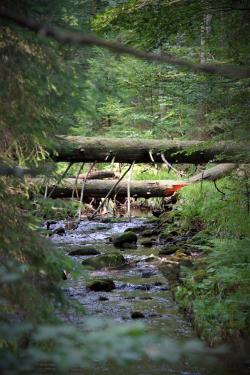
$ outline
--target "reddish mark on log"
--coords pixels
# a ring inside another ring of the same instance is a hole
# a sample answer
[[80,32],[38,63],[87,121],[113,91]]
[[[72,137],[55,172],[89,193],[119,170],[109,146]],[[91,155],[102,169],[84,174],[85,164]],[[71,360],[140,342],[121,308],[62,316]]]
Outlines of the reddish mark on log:
[[164,194],[166,196],[170,196],[172,195],[177,191],[183,188],[183,187],[188,185],[188,183],[182,182],[184,183],[172,185],[172,187],[165,189]]

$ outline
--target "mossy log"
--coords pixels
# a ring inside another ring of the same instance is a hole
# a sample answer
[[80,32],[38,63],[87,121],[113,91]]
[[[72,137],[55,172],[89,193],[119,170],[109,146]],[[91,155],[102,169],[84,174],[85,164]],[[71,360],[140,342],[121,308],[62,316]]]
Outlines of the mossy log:
[[[131,182],[131,197],[141,197],[145,198],[156,197],[163,197],[172,195],[176,191],[188,184],[183,181],[163,180],[161,181],[135,181]],[[85,185],[84,194],[84,198],[101,198],[105,197],[110,190],[114,183],[114,180],[87,180]],[[58,186],[52,191],[54,187],[53,185],[49,186],[47,191],[51,198],[71,198],[72,196],[73,189],[75,189],[75,179],[71,178],[67,178],[63,180],[62,185]],[[127,181],[121,181],[110,197],[125,198],[127,195]],[[81,183],[78,182],[78,197],[81,192]],[[45,189],[45,188],[43,185],[40,190],[43,194]],[[52,193],[50,196],[50,191]]]
[[245,163],[250,161],[249,148],[248,144],[241,144],[232,141],[224,142],[215,142],[209,145],[201,141],[190,141],[156,140],[112,138],[89,138],[77,136],[61,136],[57,138],[57,145],[55,150],[51,153],[51,157],[58,162],[95,162],[99,163],[115,161],[121,163],[152,163],[152,161],[159,163],[163,163],[163,157],[170,163],[188,163],[199,164],[214,161],[219,159],[221,163],[236,162],[243,162]]

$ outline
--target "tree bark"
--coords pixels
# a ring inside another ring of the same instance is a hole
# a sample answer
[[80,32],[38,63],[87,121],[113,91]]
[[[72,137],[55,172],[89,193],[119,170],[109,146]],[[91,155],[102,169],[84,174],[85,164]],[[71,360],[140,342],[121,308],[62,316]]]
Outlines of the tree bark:
[[[170,196],[176,191],[189,183],[182,181],[164,180],[159,181],[135,181],[131,182],[130,191],[131,197],[144,198],[159,197],[163,197]],[[114,180],[87,180],[85,185],[84,194],[84,198],[101,198],[105,197],[110,190],[114,184]],[[72,194],[72,191],[75,186],[75,180],[72,178],[68,178],[64,180],[62,185],[56,187],[51,195],[51,198],[71,198]],[[127,196],[127,189],[128,181],[121,181],[117,187],[112,193],[109,197],[126,198]],[[41,186],[40,192],[43,193],[45,189],[45,186]],[[48,187],[48,192],[51,192],[53,188],[53,185]],[[82,189],[78,188],[78,194],[80,195]],[[37,186],[37,183],[33,179],[32,183],[33,181]]]
[[246,144],[242,144],[235,142],[215,142],[209,145],[201,141],[186,141],[130,139],[114,138],[110,139],[104,138],[88,138],[77,136],[61,136],[56,138],[58,142],[55,150],[50,153],[52,158],[58,162],[103,162],[111,162],[115,157],[115,162],[124,163],[151,163],[150,152],[152,153],[155,163],[162,163],[161,153],[171,163],[187,163],[200,164],[218,160],[223,163],[236,162],[241,162],[245,163],[250,162],[249,146]]
[[[106,179],[116,179],[119,177],[113,171],[109,170],[97,170],[99,171],[94,171],[89,174],[88,176],[88,180],[93,180]],[[78,178],[79,179],[84,179],[86,175],[84,174],[80,174]]]
[[237,164],[231,163],[223,163],[209,169],[202,172],[196,175],[189,178],[189,182],[192,183],[197,182],[202,180],[206,180],[215,181],[218,179],[223,177],[229,173],[236,168],[237,168]]

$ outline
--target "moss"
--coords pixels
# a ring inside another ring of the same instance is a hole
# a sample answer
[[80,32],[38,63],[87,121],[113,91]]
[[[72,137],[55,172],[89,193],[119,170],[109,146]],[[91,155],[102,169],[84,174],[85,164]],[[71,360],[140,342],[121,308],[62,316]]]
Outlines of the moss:
[[133,243],[137,243],[137,236],[134,232],[130,231],[128,231],[123,233],[119,235],[118,235],[113,238],[113,242],[114,246],[118,247],[122,247],[122,245],[126,243],[129,244]]
[[112,253],[89,258],[82,261],[82,264],[91,268],[98,269],[100,269],[106,267],[118,267],[123,266],[127,263],[126,262],[125,258],[119,253],[114,252]]

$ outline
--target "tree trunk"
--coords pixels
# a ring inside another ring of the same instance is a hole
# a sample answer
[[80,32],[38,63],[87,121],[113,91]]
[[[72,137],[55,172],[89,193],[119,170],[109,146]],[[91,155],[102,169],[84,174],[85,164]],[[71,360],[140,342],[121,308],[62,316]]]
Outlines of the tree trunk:
[[237,164],[231,163],[223,163],[225,164],[220,164],[202,172],[190,178],[189,181],[191,183],[197,182],[202,180],[206,180],[215,181],[218,179],[223,177],[229,173],[237,167]]
[[[109,170],[98,170],[91,172],[88,176],[88,180],[92,180],[106,179],[116,179],[119,177],[113,171]],[[86,175],[84,174],[80,174],[78,178],[79,180],[84,179]]]
[[[162,181],[135,181],[131,182],[130,191],[131,197],[143,198],[160,197],[170,196],[176,191],[180,189],[187,184],[187,182],[181,181],[166,180]],[[114,184],[114,180],[87,180],[85,185],[84,194],[84,198],[101,198],[105,197],[110,190]],[[72,178],[68,178],[64,180],[64,181],[62,186],[57,186],[51,195],[51,198],[72,198],[72,191],[75,186],[75,180]],[[110,197],[115,197],[116,195],[117,199],[127,197],[127,181],[121,181],[117,187],[113,192]],[[53,185],[48,187],[48,194],[52,191]],[[45,188],[43,185],[40,190],[41,193],[44,193]],[[81,190],[79,186],[78,190],[78,194],[80,197]],[[38,181],[32,180],[37,186]]]
[[223,163],[239,161],[246,163],[250,161],[249,148],[247,144],[240,144],[236,142],[215,142],[209,146],[201,141],[145,140],[111,138],[112,139],[102,138],[88,138],[77,136],[62,136],[57,138],[58,142],[55,150],[51,152],[51,157],[58,162],[64,161],[65,162],[105,162],[110,163],[115,157],[115,162],[124,163],[152,163],[149,153],[151,151],[155,162],[162,163],[161,153],[163,153],[168,162],[173,163],[187,163],[200,164],[210,162],[217,158]]

